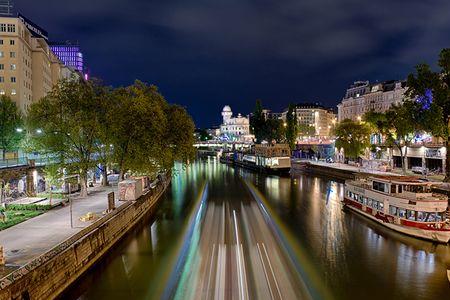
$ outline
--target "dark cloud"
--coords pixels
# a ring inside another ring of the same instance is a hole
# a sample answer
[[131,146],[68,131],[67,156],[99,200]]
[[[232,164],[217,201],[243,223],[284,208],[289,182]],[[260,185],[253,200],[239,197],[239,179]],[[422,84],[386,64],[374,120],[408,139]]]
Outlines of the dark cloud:
[[199,126],[207,126],[219,122],[221,106],[229,103],[234,111],[251,112],[256,98],[262,98],[265,105],[276,110],[282,109],[291,101],[320,101],[333,107],[341,98],[347,85],[357,79],[381,80],[405,77],[415,64],[422,62],[434,63],[440,49],[449,46],[450,28],[450,0],[382,0],[374,1],[352,0],[317,0],[311,1],[289,0],[195,0],[150,1],[142,0],[88,0],[66,1],[44,0],[15,0],[19,10],[49,31],[52,38],[78,40],[84,49],[87,62],[93,74],[114,85],[128,85],[136,78],[158,85],[168,100],[187,106]]

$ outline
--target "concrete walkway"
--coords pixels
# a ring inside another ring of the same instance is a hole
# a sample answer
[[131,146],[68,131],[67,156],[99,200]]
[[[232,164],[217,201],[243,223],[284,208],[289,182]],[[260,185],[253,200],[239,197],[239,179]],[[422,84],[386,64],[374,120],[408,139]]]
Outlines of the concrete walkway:
[[62,207],[55,208],[41,215],[11,227],[0,232],[0,243],[4,248],[7,267],[3,270],[0,266],[0,275],[5,275],[5,270],[12,266],[20,266],[24,265],[84,228],[90,225],[92,221],[83,222],[78,219],[89,212],[97,214],[101,218],[102,212],[106,210],[108,206],[107,195],[111,190],[115,192],[116,208],[125,203],[122,201],[118,202],[117,187],[105,187],[97,186],[90,189],[88,198],[81,198],[78,196],[73,196],[72,208],[73,220],[73,228],[71,228],[70,215],[70,205]]

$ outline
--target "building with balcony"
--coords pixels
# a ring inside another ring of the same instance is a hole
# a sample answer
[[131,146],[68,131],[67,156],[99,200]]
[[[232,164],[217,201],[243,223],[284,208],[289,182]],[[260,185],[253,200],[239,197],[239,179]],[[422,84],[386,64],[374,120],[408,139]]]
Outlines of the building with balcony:
[[406,81],[401,81],[392,80],[379,83],[370,84],[369,81],[356,81],[347,89],[345,95],[340,104],[338,104],[338,120],[339,122],[345,119],[355,120],[353,121],[361,120],[364,114],[372,110],[378,112],[385,112],[393,105],[402,103],[405,96],[406,89]]

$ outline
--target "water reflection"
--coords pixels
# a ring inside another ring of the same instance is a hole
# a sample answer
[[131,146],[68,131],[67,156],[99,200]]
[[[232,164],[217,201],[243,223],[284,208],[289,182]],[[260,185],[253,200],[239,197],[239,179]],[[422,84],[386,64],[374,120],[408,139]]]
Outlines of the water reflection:
[[[330,179],[301,175],[288,177],[266,176],[241,169],[234,169],[219,163],[215,157],[202,162],[197,162],[185,169],[179,169],[173,180],[172,185],[154,219],[149,220],[126,239],[119,243],[109,255],[62,297],[66,299],[76,298],[85,299],[158,299],[166,285],[166,280],[173,264],[191,215],[203,186],[207,183],[219,194],[227,194],[236,183],[231,178],[238,176],[250,181],[265,198],[272,211],[304,251],[303,255],[314,268],[322,283],[339,299],[449,299],[450,287],[446,277],[446,266],[450,266],[450,247],[419,240],[394,232],[361,216],[341,209],[340,200],[343,196],[343,184]],[[248,190],[238,189],[239,193],[248,199]]]

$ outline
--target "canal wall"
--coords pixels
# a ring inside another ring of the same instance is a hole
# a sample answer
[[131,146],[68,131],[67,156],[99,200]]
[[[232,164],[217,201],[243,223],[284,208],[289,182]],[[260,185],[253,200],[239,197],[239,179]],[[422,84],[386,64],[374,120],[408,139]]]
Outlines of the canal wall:
[[53,299],[83,274],[148,213],[154,213],[159,199],[170,183],[170,176],[159,181],[155,188],[150,190],[136,201],[129,201],[110,213],[32,261],[26,265],[16,270],[0,280],[0,300],[13,299]]
[[340,180],[354,179],[358,176],[370,175],[364,173],[352,171],[351,170],[339,169],[320,165],[312,164],[308,162],[297,162],[293,161],[291,169],[295,172],[297,172],[309,174],[329,177]]

